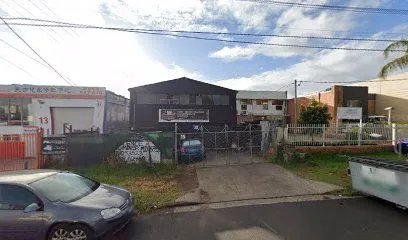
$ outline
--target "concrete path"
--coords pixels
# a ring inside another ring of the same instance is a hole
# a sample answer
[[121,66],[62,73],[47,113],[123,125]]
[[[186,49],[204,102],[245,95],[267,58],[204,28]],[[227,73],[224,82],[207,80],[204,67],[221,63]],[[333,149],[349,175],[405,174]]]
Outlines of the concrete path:
[[219,202],[252,199],[275,198],[308,195],[322,194],[342,189],[340,187],[333,185],[320,182],[303,179],[277,165],[266,163],[253,164],[229,166],[222,166],[201,168],[197,168],[197,175],[199,183],[199,188],[177,200],[179,203],[186,202],[202,203]]

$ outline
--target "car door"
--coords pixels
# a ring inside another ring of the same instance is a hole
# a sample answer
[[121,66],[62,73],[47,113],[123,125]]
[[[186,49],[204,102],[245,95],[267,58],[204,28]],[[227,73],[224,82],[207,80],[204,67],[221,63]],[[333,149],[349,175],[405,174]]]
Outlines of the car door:
[[28,239],[32,240],[37,239],[42,239],[45,232],[45,223],[42,210],[33,211],[29,212],[25,212],[26,207],[36,202],[40,207],[42,204],[38,197],[29,190],[22,186],[7,184],[0,184],[0,239],[4,240],[13,239]]

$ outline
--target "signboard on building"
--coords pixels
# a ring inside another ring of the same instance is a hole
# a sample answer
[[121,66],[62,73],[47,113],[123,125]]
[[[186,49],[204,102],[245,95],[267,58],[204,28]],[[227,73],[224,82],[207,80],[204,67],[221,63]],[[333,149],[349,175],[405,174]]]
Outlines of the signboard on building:
[[42,154],[45,155],[61,155],[66,153],[66,138],[67,137],[63,136],[54,137],[56,136],[52,137],[43,137],[42,142]]
[[207,109],[159,109],[159,122],[209,122],[209,110]]
[[61,86],[50,86],[28,85],[22,85],[14,84],[12,85],[0,85],[0,97],[15,98],[69,98],[92,99],[104,99],[105,95],[105,88],[101,87],[83,87]]
[[338,120],[342,119],[351,120],[360,120],[362,117],[362,108],[360,107],[338,107],[337,110],[337,118]]

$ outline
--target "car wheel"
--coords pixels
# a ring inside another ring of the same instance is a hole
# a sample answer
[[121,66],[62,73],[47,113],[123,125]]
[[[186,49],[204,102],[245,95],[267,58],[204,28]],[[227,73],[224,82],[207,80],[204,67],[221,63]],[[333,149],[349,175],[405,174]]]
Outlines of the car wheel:
[[80,224],[75,224],[70,227],[69,239],[76,240],[91,240],[92,238],[92,233],[89,228],[84,225]]
[[47,240],[67,240],[69,239],[70,229],[68,225],[66,224],[58,224],[52,228],[49,233],[48,236]]

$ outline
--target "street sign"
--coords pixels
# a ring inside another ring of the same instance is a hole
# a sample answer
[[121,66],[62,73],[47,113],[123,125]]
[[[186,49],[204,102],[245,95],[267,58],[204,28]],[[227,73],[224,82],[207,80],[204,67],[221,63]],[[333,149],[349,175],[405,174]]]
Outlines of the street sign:
[[42,154],[45,155],[62,155],[66,153],[66,138],[67,137],[63,136],[54,137],[56,136],[52,137],[43,137],[42,142]]

